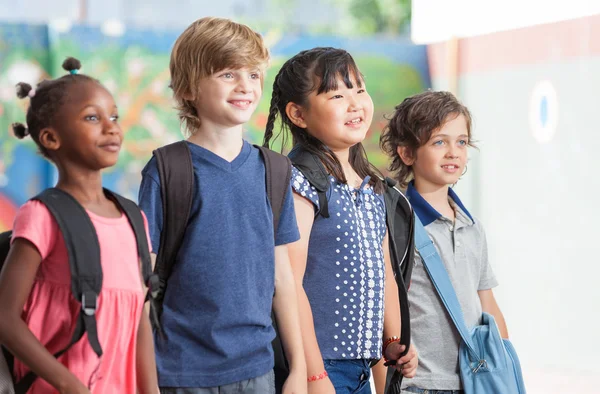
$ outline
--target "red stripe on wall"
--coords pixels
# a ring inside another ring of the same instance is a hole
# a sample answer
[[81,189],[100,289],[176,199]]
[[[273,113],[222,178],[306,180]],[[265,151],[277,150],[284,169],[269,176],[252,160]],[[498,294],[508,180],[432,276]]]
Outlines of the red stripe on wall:
[[[458,73],[462,74],[492,70],[518,65],[531,64],[550,63],[594,55],[600,55],[600,15],[518,29],[462,39],[458,40]],[[431,77],[448,77],[447,61],[453,57],[448,54],[446,42],[428,45],[428,51]]]

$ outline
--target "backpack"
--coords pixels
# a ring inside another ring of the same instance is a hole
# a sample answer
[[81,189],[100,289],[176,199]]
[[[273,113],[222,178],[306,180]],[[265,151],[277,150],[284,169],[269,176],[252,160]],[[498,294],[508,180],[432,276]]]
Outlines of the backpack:
[[[95,315],[98,297],[102,288],[103,274],[101,264],[99,243],[93,223],[84,208],[69,194],[57,188],[48,188],[32,199],[42,202],[48,209],[56,221],[63,236],[68,254],[71,274],[71,289],[74,298],[80,301],[82,307],[78,314],[76,326],[69,344],[53,356],[57,358],[65,353],[86,334],[90,345],[99,358],[103,353],[99,342]],[[105,193],[125,213],[135,235],[144,283],[150,288],[148,296],[151,296],[158,283],[152,271],[150,255],[143,217],[139,208],[134,202],[104,188]],[[15,358],[6,348],[2,347],[6,366],[5,371],[0,370],[0,383],[9,386],[8,391],[14,389],[14,394],[25,394],[37,378],[36,374],[31,371],[18,381],[13,381],[12,369]],[[4,264],[9,251],[12,231],[0,233],[0,270]]]
[[[159,148],[152,153],[156,159],[160,182],[163,213],[163,228],[161,232],[160,245],[155,264],[155,271],[160,282],[157,296],[151,303],[156,315],[160,318],[162,311],[162,305],[169,278],[185,233],[191,209],[194,189],[194,171],[189,147],[186,141],[180,141]],[[291,164],[288,158],[266,148],[256,146],[259,150],[265,163],[266,181],[266,190],[273,214],[274,237],[277,231],[281,212],[290,183],[291,175]],[[284,351],[279,336],[275,318],[272,313],[272,324],[277,334],[272,344],[275,361],[275,375],[277,392],[280,393],[289,371]],[[160,335],[161,331],[159,320],[155,319],[155,329]]]
[[[414,217],[412,208],[408,200],[400,190],[395,187],[396,182],[389,178],[382,179],[385,188],[384,197],[386,209],[386,222],[388,234],[391,263],[399,292],[401,319],[401,338],[400,343],[407,347],[403,355],[407,353],[410,345],[410,317],[407,291],[414,262]],[[319,158],[304,147],[297,145],[288,155],[292,163],[304,176],[312,186],[316,189],[319,202],[319,207],[315,214],[315,218],[320,215],[325,218],[329,218],[327,193],[329,189],[329,175]],[[401,387],[402,375],[395,370],[387,387],[386,393],[400,393]]]

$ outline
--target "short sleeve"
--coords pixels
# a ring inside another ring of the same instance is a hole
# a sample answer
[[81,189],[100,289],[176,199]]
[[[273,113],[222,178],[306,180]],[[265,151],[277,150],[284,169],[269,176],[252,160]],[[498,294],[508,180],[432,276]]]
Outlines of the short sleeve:
[[25,239],[32,243],[37,249],[42,259],[45,260],[54,248],[59,230],[57,222],[47,208],[42,202],[35,200],[30,200],[23,205],[17,212],[14,222],[13,228],[12,243],[18,238]]
[[480,277],[478,291],[491,289],[498,286],[498,282],[493,270],[489,261],[488,254],[486,235],[482,225],[477,220],[476,224],[481,238],[481,251],[480,264],[481,262],[480,271]]
[[316,190],[303,175],[302,172],[295,167],[292,167],[292,173],[291,182],[293,190],[297,194],[303,197],[312,202],[315,207],[315,211],[319,209],[319,203],[318,194]]
[[151,252],[157,254],[160,244],[160,238],[163,222],[163,213],[161,191],[159,180],[158,171],[155,158],[152,158],[145,167],[142,172],[142,179],[139,191],[138,200],[140,206],[147,220],[149,237],[150,238]]
[[291,186],[290,186],[285,198],[280,216],[277,232],[275,239],[275,246],[283,245],[294,242],[300,239],[299,231],[297,225]]

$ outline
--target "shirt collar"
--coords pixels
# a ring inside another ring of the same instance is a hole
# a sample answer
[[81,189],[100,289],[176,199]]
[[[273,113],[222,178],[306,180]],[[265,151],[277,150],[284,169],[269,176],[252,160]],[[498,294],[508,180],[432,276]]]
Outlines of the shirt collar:
[[[414,186],[414,181],[411,181],[408,185],[406,194],[415,212],[424,226],[425,226],[442,217],[442,215],[429,204],[417,191]],[[471,220],[474,224],[474,219],[460,200],[457,194],[454,192],[452,188],[448,188],[448,196]]]

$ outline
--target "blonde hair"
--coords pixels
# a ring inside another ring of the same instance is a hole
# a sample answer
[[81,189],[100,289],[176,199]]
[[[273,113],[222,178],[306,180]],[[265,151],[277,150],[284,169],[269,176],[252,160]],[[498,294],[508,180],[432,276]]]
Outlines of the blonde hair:
[[200,126],[200,118],[195,108],[194,103],[198,93],[197,89],[200,80],[224,69],[257,68],[261,71],[261,82],[263,78],[263,73],[269,61],[269,53],[260,34],[254,31],[250,27],[226,19],[211,17],[206,17],[193,22],[177,39],[172,50],[170,60],[171,87],[173,91],[180,120],[189,134],[193,134]]

